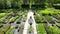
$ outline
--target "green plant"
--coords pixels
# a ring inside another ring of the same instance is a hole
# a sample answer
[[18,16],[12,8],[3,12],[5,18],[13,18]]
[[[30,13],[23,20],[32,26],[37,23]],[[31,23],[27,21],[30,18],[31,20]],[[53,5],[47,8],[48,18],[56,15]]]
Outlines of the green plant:
[[56,26],[47,26],[49,27],[46,26],[47,33],[50,34],[60,34],[60,29]]
[[15,27],[11,28],[5,33],[8,34],[13,34],[14,32],[14,28]]
[[38,34],[47,34],[45,29],[43,23],[39,23],[41,24],[37,24],[37,30]]

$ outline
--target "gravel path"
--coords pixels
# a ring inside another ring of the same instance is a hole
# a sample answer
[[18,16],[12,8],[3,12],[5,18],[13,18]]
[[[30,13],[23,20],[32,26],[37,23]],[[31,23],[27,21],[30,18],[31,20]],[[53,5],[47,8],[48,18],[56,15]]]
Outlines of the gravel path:
[[15,34],[19,34],[18,29],[13,29],[15,30],[14,33]]
[[30,27],[30,23],[29,25],[28,20],[30,17],[31,16],[33,20],[32,24],[33,34],[37,34],[36,25],[36,24],[34,17],[33,13],[34,14],[32,11],[32,10],[29,10],[27,17],[27,20],[24,27],[23,34],[31,34],[27,32],[30,32],[28,30]]

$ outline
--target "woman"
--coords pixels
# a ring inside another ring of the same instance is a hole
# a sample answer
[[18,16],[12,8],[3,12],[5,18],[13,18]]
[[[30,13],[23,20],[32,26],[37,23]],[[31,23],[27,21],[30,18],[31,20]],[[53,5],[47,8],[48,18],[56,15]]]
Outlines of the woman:
[[33,20],[31,16],[30,19],[28,21],[29,24],[32,25]]

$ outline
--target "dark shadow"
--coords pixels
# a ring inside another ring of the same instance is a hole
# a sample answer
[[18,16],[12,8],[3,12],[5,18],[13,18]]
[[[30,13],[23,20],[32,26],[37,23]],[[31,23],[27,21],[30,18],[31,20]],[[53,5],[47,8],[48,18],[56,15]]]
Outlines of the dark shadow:
[[13,21],[8,24],[15,23]]
[[35,5],[37,4],[31,6],[33,10],[34,9],[45,9],[45,5],[44,4],[40,5]]
[[58,9],[60,9],[60,6],[54,6],[53,4],[53,8]]
[[18,22],[15,24],[20,24],[22,22]]
[[29,9],[30,8],[29,4],[23,4],[20,6],[24,9]]

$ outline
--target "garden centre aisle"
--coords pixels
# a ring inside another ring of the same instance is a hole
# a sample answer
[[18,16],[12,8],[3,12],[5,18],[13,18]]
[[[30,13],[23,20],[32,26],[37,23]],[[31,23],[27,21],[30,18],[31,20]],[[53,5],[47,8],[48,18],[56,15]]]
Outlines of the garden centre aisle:
[[29,10],[27,17],[27,20],[24,27],[23,34],[28,34],[28,30],[30,27],[30,23],[29,25],[28,20],[31,16],[33,20],[32,24],[32,28],[33,32],[32,34],[37,34],[36,25],[36,24],[34,17],[33,13],[34,14],[32,11],[32,10]]

